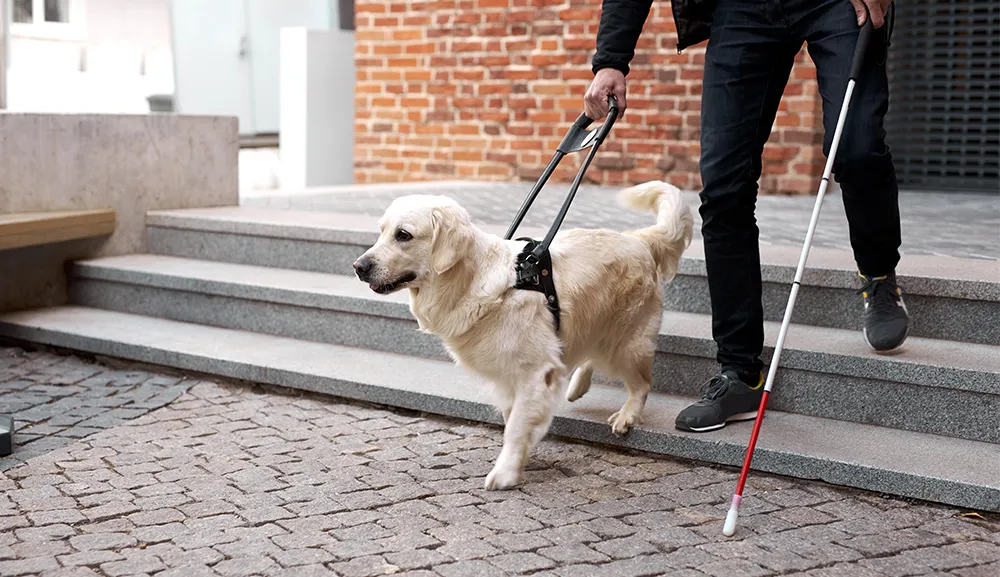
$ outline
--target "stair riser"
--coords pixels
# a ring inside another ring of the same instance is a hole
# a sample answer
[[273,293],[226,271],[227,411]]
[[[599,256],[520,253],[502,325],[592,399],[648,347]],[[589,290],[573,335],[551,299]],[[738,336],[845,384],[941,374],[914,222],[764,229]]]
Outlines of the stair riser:
[[[910,336],[994,345],[1000,345],[1000,302],[949,298],[906,293],[904,285],[904,299],[911,317]],[[863,329],[863,298],[852,289],[821,287],[803,285],[798,295],[792,321],[797,324],[844,329]],[[665,288],[665,310],[711,315],[711,304],[706,276],[680,275]],[[765,282],[761,285],[764,320],[778,322],[782,320],[789,295],[790,283]]]
[[[964,391],[790,368],[786,366],[777,374],[767,409],[967,439],[1000,444],[1000,395]],[[718,371],[718,363],[712,358],[658,352],[653,372],[655,389],[660,392],[682,396],[696,396],[708,378]]]
[[[12,326],[0,326],[3,334],[11,338],[207,374],[326,394],[358,401],[375,403],[497,425],[501,419],[495,408],[488,404],[374,386],[368,384],[257,365],[67,334]],[[876,492],[932,501],[963,508],[1000,512],[1000,490],[993,486],[985,486],[856,465],[850,461],[818,459],[807,455],[758,446],[753,463],[754,470],[806,479],[817,479],[827,482]],[[742,462],[745,448],[737,444],[716,442],[711,436],[693,436],[679,437],[637,427],[624,437],[615,437],[604,422],[557,414],[550,429],[551,435],[645,451],[737,467]]]
[[77,305],[272,335],[382,351],[440,360],[450,360],[438,338],[418,331],[415,321],[308,307],[251,300],[239,298],[87,279],[72,282],[69,289],[70,301]]
[[147,232],[148,249],[150,253],[203,260],[308,271],[344,275],[354,275],[353,263],[371,245],[360,245],[212,232],[153,227],[148,227]]
[[[79,305],[326,343],[364,348],[442,360],[448,359],[437,337],[419,332],[414,320],[326,309],[90,279],[75,279],[70,286],[71,301]],[[770,404],[773,409],[956,437],[1000,443],[1000,395],[976,393],[806,370],[794,366],[810,367],[806,361],[797,361],[795,352],[789,350]],[[695,397],[706,379],[718,370],[712,347],[704,343],[662,338],[654,367],[654,387],[656,391]],[[934,375],[935,368],[927,368],[928,382],[947,380],[947,375]],[[952,415],[961,421],[949,421],[943,415]],[[972,378],[955,372],[955,378]]]
[[[150,253],[188,258],[347,275],[353,274],[352,263],[371,245],[324,242],[155,227],[148,227],[148,240]],[[1000,302],[932,296],[903,292],[912,317],[911,336],[995,345],[1000,345]],[[854,280],[837,278],[841,287],[809,286],[811,276],[807,274],[797,300],[793,322],[804,325],[861,330],[863,309],[861,299],[855,292]],[[665,310],[705,314],[712,313],[703,262],[695,260],[682,266],[682,271],[665,289]],[[787,301],[793,269],[779,271],[777,267],[769,267],[761,289],[765,321],[781,321]],[[786,275],[789,279],[775,280]]]

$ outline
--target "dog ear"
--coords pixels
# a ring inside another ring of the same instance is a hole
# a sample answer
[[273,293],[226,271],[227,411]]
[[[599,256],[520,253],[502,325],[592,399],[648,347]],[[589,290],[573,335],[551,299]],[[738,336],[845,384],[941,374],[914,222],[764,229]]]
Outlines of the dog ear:
[[431,252],[431,268],[435,274],[442,274],[454,267],[457,263],[469,253],[473,240],[473,234],[468,216],[462,210],[447,206],[433,208],[432,212],[433,230],[433,240]]

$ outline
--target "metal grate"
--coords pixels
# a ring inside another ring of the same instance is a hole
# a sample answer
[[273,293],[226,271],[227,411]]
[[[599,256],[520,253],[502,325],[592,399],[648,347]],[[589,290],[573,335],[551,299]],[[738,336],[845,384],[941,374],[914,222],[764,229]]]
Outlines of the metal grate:
[[887,140],[892,152],[901,188],[946,191],[978,191],[1000,194],[1000,3],[996,0],[911,0],[896,3],[896,18],[887,65],[891,98],[886,120]]

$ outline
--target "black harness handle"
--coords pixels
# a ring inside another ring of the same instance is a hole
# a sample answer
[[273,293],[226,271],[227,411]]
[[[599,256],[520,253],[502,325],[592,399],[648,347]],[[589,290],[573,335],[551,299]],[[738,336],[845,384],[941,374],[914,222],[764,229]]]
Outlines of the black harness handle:
[[618,102],[613,95],[608,95],[609,111],[603,124],[595,130],[586,130],[594,122],[585,113],[580,115],[570,128],[544,171],[529,193],[504,236],[504,240],[510,240],[540,191],[565,155],[584,150],[590,149],[553,224],[544,239],[540,242],[530,238],[518,238],[528,243],[517,259],[515,266],[517,275],[514,288],[543,292],[546,296],[546,305],[554,317],[555,330],[560,331],[560,309],[553,279],[549,247],[560,227],[576,194],[583,177],[601,145],[609,133],[619,114]]

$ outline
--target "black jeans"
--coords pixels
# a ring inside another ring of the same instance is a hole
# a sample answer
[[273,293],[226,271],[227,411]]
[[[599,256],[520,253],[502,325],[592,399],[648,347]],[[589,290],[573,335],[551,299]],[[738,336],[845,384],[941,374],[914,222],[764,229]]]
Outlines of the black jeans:
[[[703,183],[700,211],[713,318],[713,335],[718,347],[718,360],[723,367],[752,375],[762,369],[763,325],[758,230],[754,213],[761,169],[761,156],[796,54],[804,42],[816,66],[825,132],[824,153],[828,155],[846,89],[859,28],[850,0],[718,0],[706,53],[701,114],[701,172]],[[883,119],[888,107],[888,85],[885,64],[888,39],[885,26],[873,33],[862,71],[858,77],[834,166],[834,178],[840,183],[850,231],[850,239],[859,271],[872,277],[892,272],[899,260],[900,230],[895,170],[884,138]]]

